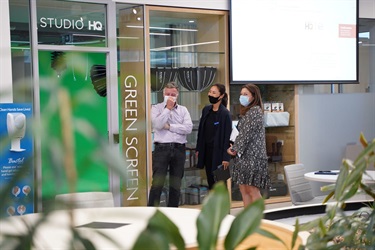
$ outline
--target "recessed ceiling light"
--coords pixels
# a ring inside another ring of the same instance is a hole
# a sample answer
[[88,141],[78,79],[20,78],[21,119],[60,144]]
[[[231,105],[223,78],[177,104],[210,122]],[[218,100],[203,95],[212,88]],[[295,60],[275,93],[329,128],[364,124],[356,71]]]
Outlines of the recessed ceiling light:
[[189,23],[194,23],[196,21],[192,20],[189,20]]

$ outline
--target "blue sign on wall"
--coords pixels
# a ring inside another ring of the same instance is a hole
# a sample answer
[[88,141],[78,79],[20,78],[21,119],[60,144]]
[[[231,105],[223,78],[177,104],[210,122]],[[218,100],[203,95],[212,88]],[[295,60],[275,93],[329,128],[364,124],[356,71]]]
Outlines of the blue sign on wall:
[[[33,153],[33,141],[31,125],[32,119],[32,105],[27,103],[0,103],[0,136],[1,144],[0,151],[1,155],[0,160],[0,190],[6,193],[6,197],[2,197],[3,203],[1,207],[0,216],[10,216],[27,214],[34,212],[34,195],[35,191],[34,178]],[[14,180],[15,175],[21,175],[15,182]]]

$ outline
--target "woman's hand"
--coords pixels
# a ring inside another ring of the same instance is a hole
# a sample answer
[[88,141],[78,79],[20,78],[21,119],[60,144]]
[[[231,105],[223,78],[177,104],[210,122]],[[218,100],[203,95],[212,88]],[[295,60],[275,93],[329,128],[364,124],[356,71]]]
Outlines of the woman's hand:
[[232,149],[232,145],[231,144],[230,148],[227,149],[227,153],[232,156],[236,156],[237,152]]
[[228,168],[229,166],[229,162],[227,161],[222,161],[222,165],[224,170]]

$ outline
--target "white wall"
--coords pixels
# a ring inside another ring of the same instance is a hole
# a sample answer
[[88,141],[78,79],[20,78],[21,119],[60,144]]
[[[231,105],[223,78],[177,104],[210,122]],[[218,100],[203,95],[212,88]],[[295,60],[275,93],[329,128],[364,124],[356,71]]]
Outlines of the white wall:
[[375,0],[360,0],[359,3],[359,17],[362,18],[375,18]]
[[[136,1],[122,0],[116,0],[116,2],[130,3],[145,4],[155,5],[170,6],[180,7],[199,8],[213,9],[222,10],[230,10],[230,0],[140,0]],[[359,14],[360,18],[375,18],[375,0],[359,0]]]
[[0,103],[9,103],[13,102],[12,91],[12,71],[11,62],[10,33],[9,10],[9,0],[0,0],[0,32],[1,36],[0,41],[0,78],[1,76],[0,83]]
[[229,10],[230,6],[230,1],[228,0],[140,0],[136,1],[122,0],[116,0],[116,2],[126,3],[141,4],[157,5],[164,6],[180,7],[193,8],[209,9],[222,10]]
[[[311,94],[299,95],[298,132],[299,162],[304,164],[307,171],[339,169],[344,155],[344,150],[347,143],[357,143],[361,132],[363,132],[368,141],[375,138],[375,93],[357,93],[355,94]],[[320,193],[319,189],[322,183],[311,182],[316,195]]]
[[[184,7],[199,8],[216,9],[225,10],[230,10],[230,0],[140,0],[136,1],[120,0],[115,1],[118,2],[135,3],[144,4],[156,5],[169,6]],[[359,0],[359,14],[360,18],[375,18],[375,0]]]

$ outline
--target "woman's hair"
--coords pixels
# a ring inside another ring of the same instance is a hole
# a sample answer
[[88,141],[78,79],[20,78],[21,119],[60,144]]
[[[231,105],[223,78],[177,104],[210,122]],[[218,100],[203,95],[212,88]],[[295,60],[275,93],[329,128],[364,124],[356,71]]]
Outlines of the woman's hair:
[[247,84],[243,86],[242,86],[241,90],[245,88],[253,95],[254,99],[249,105],[245,107],[241,105],[240,115],[245,115],[246,113],[251,107],[258,106],[263,110],[263,107],[262,100],[259,88],[256,85],[252,84]]
[[225,85],[218,83],[216,83],[211,86],[216,86],[218,89],[220,94],[221,95],[219,96],[224,95],[222,99],[221,100],[221,104],[225,106],[226,107],[227,107],[228,101],[228,94],[226,93],[226,89]]

